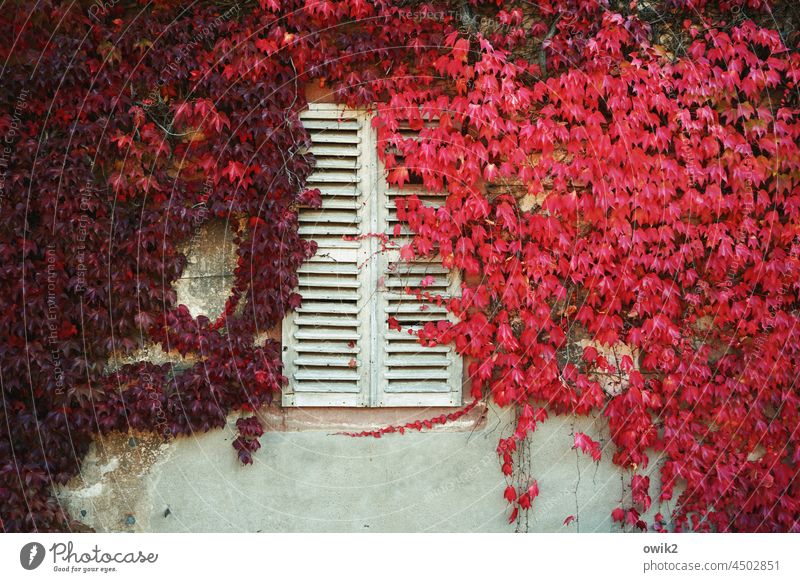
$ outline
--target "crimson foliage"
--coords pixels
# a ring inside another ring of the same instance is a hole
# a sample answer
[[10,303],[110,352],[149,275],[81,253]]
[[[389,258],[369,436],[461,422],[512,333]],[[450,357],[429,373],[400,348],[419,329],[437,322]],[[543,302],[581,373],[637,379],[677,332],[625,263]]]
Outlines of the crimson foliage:
[[[512,483],[515,451],[549,412],[607,416],[617,464],[631,471],[631,499],[610,514],[628,527],[664,527],[661,514],[649,525],[641,517],[651,507],[650,478],[641,474],[651,448],[665,455],[658,504],[679,492],[669,526],[679,530],[799,531],[799,410],[800,174],[796,34],[782,4],[757,0],[637,2],[546,0],[535,5],[474,0],[443,5],[328,0],[218,4],[162,1],[104,3],[20,2],[0,17],[3,36],[16,40],[3,48],[2,179],[2,422],[0,441],[0,518],[4,531],[57,530],[72,526],[51,491],[74,475],[94,433],[132,429],[159,430],[166,438],[223,426],[229,410],[253,410],[270,403],[282,384],[279,345],[254,341],[302,299],[294,291],[297,267],[316,250],[297,236],[297,206],[317,198],[302,185],[313,164],[298,114],[305,106],[304,85],[313,80],[350,105],[374,106],[390,181],[410,190],[397,209],[416,235],[401,256],[441,255],[445,264],[463,270],[469,282],[460,298],[446,301],[457,322],[431,324],[419,334],[425,343],[452,342],[468,360],[474,398],[518,408],[516,431],[498,445],[512,520],[536,503],[538,482]],[[239,222],[236,279],[224,313],[217,321],[191,317],[171,287],[187,263],[180,249],[210,216]],[[200,359],[184,372],[144,362],[110,370],[108,362],[150,342]],[[235,447],[243,463],[251,462],[263,429],[253,418],[239,421]],[[445,208],[426,208],[412,192],[420,185],[450,193]],[[574,446],[598,461],[601,444],[578,432]],[[397,428],[418,430],[460,416],[454,414]],[[418,141],[401,137],[400,121],[421,132]],[[628,345],[630,356],[609,358],[608,350]]]

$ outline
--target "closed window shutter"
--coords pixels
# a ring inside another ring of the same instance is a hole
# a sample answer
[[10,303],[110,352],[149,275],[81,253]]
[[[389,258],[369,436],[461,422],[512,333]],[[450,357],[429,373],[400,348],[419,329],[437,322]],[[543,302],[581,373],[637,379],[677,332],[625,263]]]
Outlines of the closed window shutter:
[[[415,332],[427,323],[448,319],[449,314],[444,304],[418,297],[415,291],[429,292],[431,297],[441,296],[445,300],[460,291],[460,281],[457,272],[445,269],[440,260],[433,258],[420,258],[410,261],[400,259],[398,249],[380,254],[377,263],[379,274],[377,289],[377,303],[378,321],[376,335],[379,339],[377,397],[377,406],[455,406],[461,403],[462,360],[451,345],[428,347],[421,346]],[[397,199],[414,193],[425,206],[444,206],[446,193],[426,191],[412,173],[412,184],[401,190],[388,186],[382,172],[378,180],[379,204],[378,218],[383,232],[388,235],[395,248],[411,242],[411,233],[397,218]],[[389,329],[389,317],[396,319],[401,329]],[[416,132],[407,129],[401,133],[412,137]],[[399,224],[399,234],[395,236],[395,227]]]
[[[451,346],[424,347],[407,331],[418,329],[427,322],[448,318],[446,309],[406,292],[406,287],[419,288],[426,278],[426,291],[448,297],[460,289],[459,277],[443,268],[440,261],[429,259],[400,262],[398,250],[382,251],[374,233],[386,233],[395,244],[410,240],[408,231],[394,237],[394,226],[397,222],[396,198],[414,192],[428,205],[443,205],[446,195],[412,188],[402,192],[388,187],[378,162],[375,136],[367,114],[328,104],[312,104],[300,117],[310,136],[316,165],[305,187],[321,191],[322,207],[299,209],[300,235],[318,243],[317,254],[299,268],[298,291],[304,299],[300,308],[286,316],[283,325],[284,372],[289,381],[281,399],[284,406],[455,406],[461,404],[461,359]],[[399,332],[388,329],[388,317],[396,317],[403,329]]]
[[317,162],[307,181],[307,189],[320,189],[322,201],[321,208],[300,208],[299,213],[300,235],[318,242],[317,254],[300,267],[298,291],[304,299],[301,308],[285,317],[283,327],[284,368],[289,382],[283,393],[283,404],[287,406],[369,406],[368,378],[370,351],[369,292],[371,271],[368,264],[370,241],[357,238],[369,229],[367,194],[370,188],[369,158],[365,142],[369,137],[367,122],[363,114],[331,105],[312,105],[300,117],[311,138],[311,151]]

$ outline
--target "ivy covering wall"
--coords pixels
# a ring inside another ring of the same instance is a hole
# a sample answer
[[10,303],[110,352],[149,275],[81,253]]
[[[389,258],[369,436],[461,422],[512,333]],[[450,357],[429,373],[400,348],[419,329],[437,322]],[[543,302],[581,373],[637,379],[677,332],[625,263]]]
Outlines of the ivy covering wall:
[[[343,103],[376,109],[378,136],[394,147],[382,154],[390,183],[408,189],[397,214],[416,235],[400,252],[405,259],[437,254],[473,281],[457,299],[444,301],[456,320],[431,323],[419,335],[423,344],[452,343],[469,362],[471,398],[517,409],[516,430],[497,445],[511,522],[549,492],[514,478],[515,452],[549,413],[604,414],[610,426],[614,451],[578,432],[573,446],[596,459],[609,454],[632,478],[632,503],[608,510],[621,527],[659,530],[668,518],[675,530],[798,531],[800,515],[799,379],[800,202],[798,14],[792,2],[757,0],[546,0],[536,3],[471,0],[438,3],[319,0],[239,2],[121,1],[100,3],[17,0],[4,8],[0,21],[3,36],[0,128],[2,300],[1,316],[0,522],[4,531],[46,531],[78,528],[52,498],[52,487],[74,477],[94,434],[133,429],[156,431],[166,439],[224,426],[228,412],[274,405],[283,383],[279,345],[255,340],[299,304],[296,270],[316,249],[298,236],[297,206],[320,204],[319,192],[303,188],[314,163],[298,113],[306,107],[303,87],[311,81]],[[200,224],[212,218],[235,222],[239,261],[226,311],[216,320],[191,316],[172,288],[187,263],[182,250]],[[112,369],[108,363],[151,343],[198,359],[188,371],[142,362]],[[251,463],[264,428],[254,417],[239,421],[235,446],[242,463]],[[653,499],[649,478],[638,474],[651,448],[664,454],[659,498]],[[639,514],[672,496],[677,484],[683,488],[673,514],[645,524]],[[418,184],[449,193],[445,208],[426,208],[413,194]],[[433,426],[463,414],[464,410],[366,434],[372,436]],[[421,132],[418,140],[402,139],[401,123]],[[609,359],[608,352],[623,344],[631,355]],[[442,301],[421,287],[419,296]]]

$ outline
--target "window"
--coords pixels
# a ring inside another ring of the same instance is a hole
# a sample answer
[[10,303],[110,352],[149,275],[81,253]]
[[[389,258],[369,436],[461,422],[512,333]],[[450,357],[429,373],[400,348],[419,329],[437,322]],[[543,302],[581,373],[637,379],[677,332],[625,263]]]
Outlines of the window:
[[[388,187],[377,154],[376,136],[367,113],[328,104],[313,104],[300,117],[311,136],[312,152],[318,162],[306,186],[322,191],[322,208],[300,210],[300,234],[318,242],[318,253],[299,269],[299,292],[304,298],[301,308],[285,317],[282,334],[284,368],[289,381],[283,395],[284,406],[390,407],[395,406],[455,406],[460,404],[462,363],[452,346],[423,347],[409,330],[418,329],[427,322],[448,318],[447,310],[405,292],[406,287],[418,288],[425,277],[427,291],[447,297],[461,289],[458,277],[435,260],[400,261],[398,250],[382,251],[380,240],[373,236],[358,237],[381,232],[392,237],[396,218],[395,197],[409,195],[411,190],[399,191]],[[442,193],[428,193],[414,190],[428,205],[442,204],[445,197]],[[395,317],[403,328],[399,331],[389,329],[388,318]]]

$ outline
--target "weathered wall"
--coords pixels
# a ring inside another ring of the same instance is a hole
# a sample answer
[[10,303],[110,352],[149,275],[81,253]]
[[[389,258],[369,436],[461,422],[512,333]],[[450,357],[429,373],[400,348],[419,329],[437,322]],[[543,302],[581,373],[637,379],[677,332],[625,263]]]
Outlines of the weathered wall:
[[[101,531],[247,531],[514,531],[515,526],[506,523],[507,507],[501,496],[506,483],[499,470],[495,450],[498,438],[509,433],[508,414],[490,410],[474,431],[475,419],[448,430],[359,439],[333,434],[330,430],[270,431],[264,436],[253,466],[241,467],[231,446],[233,421],[224,429],[163,444],[155,437],[116,435],[98,441],[86,460],[83,473],[60,496],[74,516]],[[608,451],[599,464],[572,449],[572,431],[583,431],[597,438],[600,421],[554,417],[537,429],[529,449],[533,472],[542,492],[521,529],[531,531],[619,531],[612,526],[609,513],[626,493],[626,479],[610,462]],[[562,523],[569,514],[579,518],[567,527]]]
[[[98,437],[79,474],[58,495],[73,516],[100,531],[515,531],[619,531],[611,522],[610,511],[629,495],[626,476],[610,462],[611,450],[606,448],[600,464],[572,449],[574,432],[585,432],[605,445],[609,434],[602,419],[554,417],[538,427],[525,452],[525,470],[538,480],[541,494],[523,523],[509,525],[502,493],[507,484],[500,471],[496,451],[498,440],[511,432],[511,410],[477,408],[457,422],[429,432],[371,438],[350,438],[336,432],[360,430],[437,415],[440,411],[405,409],[275,409],[261,412],[267,430],[253,466],[241,467],[232,446],[236,416],[231,417],[225,429],[164,442],[157,435],[123,434]],[[191,246],[189,267],[177,286],[179,301],[189,306],[193,314],[214,317],[222,311],[230,284],[235,255],[227,225],[211,222],[199,230]],[[151,348],[136,357],[164,360],[171,357]],[[562,524],[569,514],[578,517],[568,527]]]

